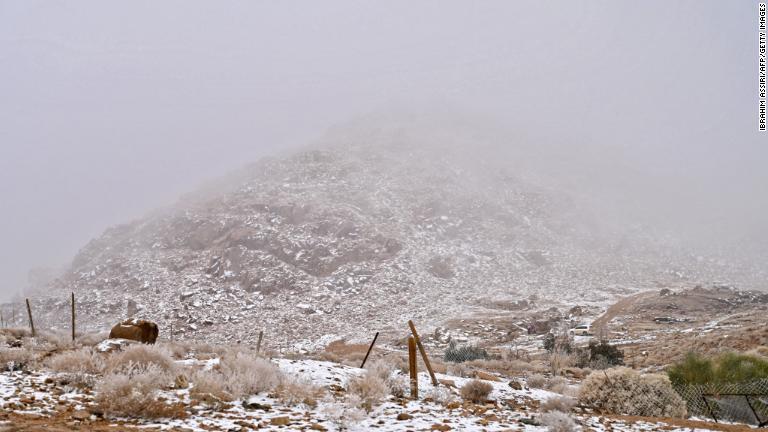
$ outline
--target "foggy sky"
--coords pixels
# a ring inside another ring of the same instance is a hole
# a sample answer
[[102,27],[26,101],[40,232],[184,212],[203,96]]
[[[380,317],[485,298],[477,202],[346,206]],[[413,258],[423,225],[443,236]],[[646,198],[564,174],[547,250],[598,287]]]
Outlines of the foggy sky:
[[523,136],[580,148],[607,147],[620,154],[648,178],[663,179],[677,199],[673,211],[659,203],[660,213],[693,221],[704,232],[732,239],[766,235],[768,135],[757,133],[757,1],[572,2],[504,1],[339,2],[175,1],[153,2],[0,0],[0,298],[23,287],[29,267],[66,265],[78,249],[109,226],[142,216],[152,209],[173,203],[179,195],[262,156],[307,144],[331,125],[380,109],[446,107],[490,116]]

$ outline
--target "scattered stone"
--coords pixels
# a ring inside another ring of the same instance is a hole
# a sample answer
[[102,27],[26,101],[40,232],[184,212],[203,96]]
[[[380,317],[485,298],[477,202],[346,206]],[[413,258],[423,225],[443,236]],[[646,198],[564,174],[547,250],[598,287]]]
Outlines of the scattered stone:
[[396,419],[400,421],[409,420],[413,418],[413,416],[407,413],[404,413],[404,412],[397,415]]
[[499,378],[489,373],[488,373],[481,371],[476,371],[475,376],[475,377],[479,379],[489,381],[500,382],[503,381]]
[[281,417],[276,417],[271,419],[270,422],[271,424],[276,426],[285,425],[289,425],[291,421],[289,417],[287,416],[279,416]]

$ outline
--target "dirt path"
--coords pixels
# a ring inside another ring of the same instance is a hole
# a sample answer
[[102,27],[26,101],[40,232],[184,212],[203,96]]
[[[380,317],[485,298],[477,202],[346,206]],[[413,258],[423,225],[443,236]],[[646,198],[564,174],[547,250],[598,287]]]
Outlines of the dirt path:
[[600,331],[605,328],[612,319],[622,314],[633,305],[640,300],[650,297],[659,295],[657,291],[646,291],[622,299],[617,302],[608,308],[604,314],[596,319],[592,324],[592,330],[594,334],[599,334]]

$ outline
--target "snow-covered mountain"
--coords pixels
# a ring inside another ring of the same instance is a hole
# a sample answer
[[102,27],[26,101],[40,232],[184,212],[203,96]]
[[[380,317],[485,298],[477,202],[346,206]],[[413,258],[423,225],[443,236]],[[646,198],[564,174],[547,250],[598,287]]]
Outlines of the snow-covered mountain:
[[162,334],[182,338],[253,341],[263,329],[271,347],[303,348],[338,337],[367,338],[372,331],[402,332],[404,322],[414,318],[427,327],[485,308],[493,300],[530,300],[540,308],[606,304],[620,295],[673,282],[732,281],[738,273],[726,264],[681,251],[669,238],[644,227],[607,217],[529,164],[533,147],[518,147],[489,132],[464,125],[409,121],[353,124],[332,131],[316,145],[284,157],[259,161],[202,191],[186,196],[175,206],[109,230],[86,245],[74,259],[70,270],[33,301],[46,324],[66,328],[69,317],[68,292],[76,292],[81,326],[104,329],[131,313],[159,322]]

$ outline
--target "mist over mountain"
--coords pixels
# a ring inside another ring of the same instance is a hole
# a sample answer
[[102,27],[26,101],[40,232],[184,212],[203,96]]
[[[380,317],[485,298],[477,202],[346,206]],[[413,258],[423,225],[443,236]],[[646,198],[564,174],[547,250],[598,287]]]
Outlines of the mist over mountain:
[[667,285],[727,284],[764,290],[764,271],[757,262],[716,249],[696,249],[674,231],[675,224],[655,224],[649,207],[664,200],[661,184],[655,197],[642,173],[626,170],[622,154],[571,154],[556,145],[543,146],[519,140],[503,128],[472,116],[411,114],[367,116],[335,127],[314,144],[299,151],[258,161],[148,216],[113,228],[88,243],[75,257],[69,270],[34,298],[46,304],[44,322],[55,327],[66,326],[66,292],[73,291],[80,300],[89,328],[103,328],[126,314],[152,318],[181,338],[202,339],[213,336],[230,340],[251,340],[265,327],[278,336],[273,345],[285,348],[331,336],[352,337],[359,328],[390,330],[407,315],[434,324],[498,302],[526,301],[539,307],[604,306],[617,296]]

